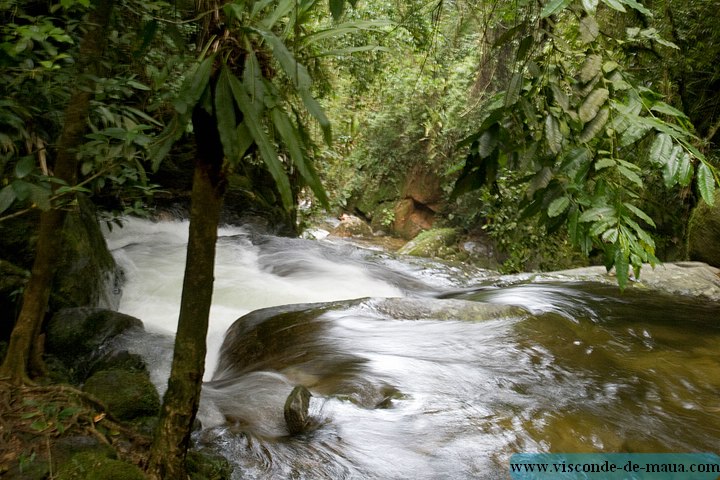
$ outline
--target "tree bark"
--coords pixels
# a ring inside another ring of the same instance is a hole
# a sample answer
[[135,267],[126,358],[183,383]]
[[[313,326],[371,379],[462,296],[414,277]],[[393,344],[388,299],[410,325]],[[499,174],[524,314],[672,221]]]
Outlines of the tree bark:
[[[60,237],[59,232],[63,225],[65,217],[65,210],[61,208],[54,208],[41,213],[36,253],[30,279],[23,295],[22,307],[11,336],[6,356],[0,368],[0,378],[8,378],[15,383],[30,383],[30,378],[28,366],[32,349],[36,342],[48,304],[54,272],[55,262],[60,245]],[[81,42],[77,62],[77,80],[64,116],[63,129],[58,144],[54,170],[55,176],[70,185],[75,185],[77,178],[77,164],[76,149],[82,142],[87,125],[94,84],[92,76],[96,74],[107,42],[106,30],[110,20],[114,0],[96,0],[94,9],[89,16],[89,26]]]
[[200,107],[196,107],[193,117],[193,122],[198,152],[196,160],[191,197],[189,236],[180,311],[171,372],[162,408],[160,420],[151,449],[147,472],[151,478],[159,480],[183,480],[187,478],[185,464],[186,453],[190,445],[190,436],[199,404],[206,351],[206,340],[213,289],[215,252],[220,211],[226,184],[221,143],[216,126],[217,120]]

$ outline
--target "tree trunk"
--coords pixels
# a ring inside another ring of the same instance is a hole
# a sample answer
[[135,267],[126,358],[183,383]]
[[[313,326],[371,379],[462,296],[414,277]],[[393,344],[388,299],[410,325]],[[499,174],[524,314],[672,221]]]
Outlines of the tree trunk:
[[[48,303],[54,272],[55,263],[60,245],[60,237],[59,232],[64,222],[65,212],[62,208],[54,208],[41,213],[39,231],[34,262],[29,281],[23,296],[22,308],[12,333],[6,356],[0,370],[0,377],[5,377],[16,383],[30,383],[30,378],[28,365],[32,349],[36,342]],[[113,7],[113,0],[97,0],[88,20],[88,29],[81,42],[77,62],[77,77],[76,86],[65,112],[62,132],[58,144],[54,170],[55,176],[70,185],[75,185],[77,178],[77,164],[76,149],[82,142],[86,130],[94,84],[92,76],[96,75],[107,41],[106,31]]]
[[216,119],[197,106],[192,118],[197,146],[197,155],[192,188],[189,234],[181,304],[170,377],[162,408],[160,420],[151,449],[147,473],[155,480],[186,480],[185,457],[190,444],[190,436],[198,407],[204,370],[209,313],[212,299],[214,275],[214,264],[219,217],[226,184],[221,143],[216,128]]

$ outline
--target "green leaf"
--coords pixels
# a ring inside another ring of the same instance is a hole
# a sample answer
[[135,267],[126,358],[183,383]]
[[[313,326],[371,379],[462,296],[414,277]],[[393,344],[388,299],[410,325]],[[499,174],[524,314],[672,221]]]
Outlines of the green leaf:
[[29,155],[21,158],[17,163],[15,167],[15,174],[17,178],[23,178],[29,174],[34,170],[35,166],[35,159],[33,155]]
[[0,192],[0,213],[6,211],[13,203],[17,199],[15,191],[11,185],[6,185]]
[[541,12],[540,19],[545,18],[556,13],[557,13],[567,7],[573,0],[550,0],[544,7]]
[[644,123],[635,122],[632,117],[628,117],[630,123],[629,123],[627,127],[622,133],[620,141],[620,146],[625,147],[633,144],[644,137],[651,129],[652,127]]
[[583,7],[587,13],[591,15],[591,16],[585,18],[593,18],[592,15],[594,15],[597,8],[598,2],[598,0],[582,0],[582,3]]
[[506,109],[507,108],[517,103],[522,87],[523,81],[523,77],[520,72],[516,72],[511,78],[506,92],[504,105]]
[[650,161],[657,166],[665,165],[669,159],[673,144],[671,136],[666,133],[662,133],[657,135],[650,149]]
[[610,207],[595,207],[587,210],[582,213],[579,219],[579,222],[594,222],[599,220],[610,221],[615,221],[615,210]]
[[656,226],[653,220],[643,211],[634,205],[627,203],[622,204],[637,216],[643,220],[652,227]]
[[558,120],[550,114],[548,114],[545,121],[545,138],[550,151],[554,154],[561,153],[563,136],[560,131]]
[[694,171],[690,155],[684,152],[681,156],[679,162],[678,169],[676,177],[679,184],[684,187],[689,185],[691,183]]
[[491,128],[485,131],[481,135],[478,140],[478,153],[481,158],[485,158],[489,157],[497,146],[498,145],[499,135],[498,131],[499,129],[497,124],[494,124]]
[[570,199],[565,196],[556,199],[552,201],[548,207],[547,213],[550,218],[556,217],[564,213],[570,204]]
[[588,123],[585,126],[578,139],[583,143],[587,143],[598,135],[603,129],[609,118],[609,109],[605,107],[601,109],[595,117]]
[[237,121],[235,113],[235,105],[233,99],[233,94],[230,87],[229,76],[233,75],[225,65],[222,69],[215,88],[214,100],[218,131],[225,156],[230,163],[235,164],[240,161],[240,156],[237,132]]
[[677,183],[677,175],[681,157],[683,153],[681,147],[676,145],[672,148],[671,152],[663,166],[663,177],[666,187],[670,187]]
[[595,54],[588,56],[583,64],[583,65],[579,74],[579,78],[581,82],[586,83],[593,79],[595,76],[601,72],[603,62],[602,61],[602,56]]
[[701,162],[697,169],[697,187],[704,201],[709,205],[714,205],[715,199],[715,181],[711,170],[705,162]]
[[620,289],[624,289],[626,287],[629,280],[629,262],[628,255],[620,248],[615,248],[615,254],[614,263],[616,275]]
[[[594,14],[590,14],[582,19],[579,26],[581,38],[582,42],[586,44],[593,42],[597,38],[599,34],[599,26],[594,16]],[[593,4],[597,7],[597,0],[583,0],[584,5],[588,3]]]
[[622,165],[618,165],[617,168],[618,172],[622,174],[626,178],[638,186],[642,188],[643,186],[643,182],[640,176],[632,170]]
[[603,87],[592,91],[586,98],[578,112],[580,120],[584,123],[586,123],[596,117],[601,108],[607,100],[609,96],[609,91]]
[[605,157],[607,158],[602,158],[594,163],[594,168],[597,172],[598,171],[605,168],[611,167],[616,165],[616,161],[612,158]]
[[630,7],[644,14],[644,15],[652,17],[653,16],[651,11],[635,0],[620,0],[621,2]]
[[535,192],[546,187],[553,178],[553,173],[551,169],[547,167],[544,167],[533,176],[529,184],[526,194],[528,198],[531,198]]
[[245,120],[244,123],[257,145],[264,162],[276,183],[277,187],[282,199],[283,205],[287,210],[291,210],[293,206],[293,199],[292,192],[289,180],[278,154],[274,146],[267,136],[262,126],[262,121],[248,95],[243,84],[234,76],[228,78],[235,101],[242,112]]
[[274,124],[290,154],[294,164],[302,177],[315,194],[325,208],[329,207],[329,201],[318,176],[311,162],[307,162],[301,146],[302,141],[298,132],[293,126],[286,113],[279,108],[275,108],[271,110],[271,116]]
[[619,0],[603,0],[603,4],[604,3],[611,8],[621,12],[626,12],[626,10],[623,5]]
[[670,116],[684,118],[688,117],[681,111],[669,105],[664,102],[656,102],[651,108],[651,110],[657,112],[665,114]]
[[610,228],[603,233],[601,237],[602,240],[607,243],[615,243],[618,239],[618,235],[619,233],[618,228]]

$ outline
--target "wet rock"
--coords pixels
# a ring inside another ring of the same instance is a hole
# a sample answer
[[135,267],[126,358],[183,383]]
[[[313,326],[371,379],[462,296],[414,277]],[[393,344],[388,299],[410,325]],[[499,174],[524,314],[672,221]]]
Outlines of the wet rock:
[[201,450],[199,451],[193,450],[188,452],[186,460],[186,466],[189,478],[193,480],[230,480],[233,471],[232,467],[226,458],[207,450]]
[[[673,294],[702,297],[716,301],[720,300],[720,269],[701,262],[676,262],[658,265],[654,269],[649,265],[644,265],[639,278],[628,283],[628,288],[639,289],[651,289]],[[589,281],[595,281],[608,284],[618,284],[614,272],[608,273],[605,268],[598,266],[559,271],[542,274],[542,278],[552,279],[556,278]]]
[[394,221],[392,225],[394,233],[406,239],[410,239],[415,237],[421,232],[432,228],[435,220],[435,212],[423,204],[417,202],[411,198],[400,199],[395,205],[394,210]]
[[311,395],[310,391],[303,386],[296,386],[289,395],[284,406],[284,416],[290,435],[296,435],[304,432],[309,422],[309,403]]
[[445,228],[430,230],[423,232],[400,249],[398,253],[407,255],[434,258],[447,258],[451,256],[456,255],[459,251],[456,245],[458,235],[456,230],[451,228]]
[[97,359],[102,357],[114,338],[127,331],[134,328],[143,328],[142,322],[137,318],[116,312],[97,308],[81,307],[77,308],[64,309],[55,314],[48,324],[47,333],[46,353],[57,358],[68,368],[70,377],[77,382],[82,382],[88,375]]
[[340,219],[340,223],[330,232],[330,235],[338,237],[372,237],[373,235],[372,228],[364,221],[356,216],[343,214]]

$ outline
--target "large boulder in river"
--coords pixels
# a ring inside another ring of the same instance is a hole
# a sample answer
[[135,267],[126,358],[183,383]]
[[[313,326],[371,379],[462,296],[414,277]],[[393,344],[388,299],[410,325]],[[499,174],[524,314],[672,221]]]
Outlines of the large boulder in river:
[[432,258],[451,258],[459,252],[457,245],[458,232],[454,228],[432,229],[421,233],[416,237],[400,249],[398,253],[408,255]]
[[373,233],[372,228],[363,220],[355,216],[345,214],[340,217],[340,222],[330,233],[330,235],[338,237],[372,237]]
[[701,201],[694,210],[691,216],[688,229],[688,254],[691,260],[695,260],[703,262],[716,267],[720,267],[720,188],[715,193],[716,200],[713,206],[708,205]]

